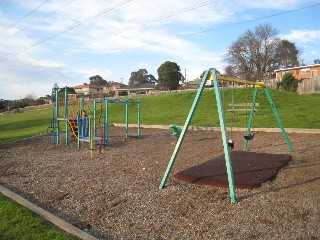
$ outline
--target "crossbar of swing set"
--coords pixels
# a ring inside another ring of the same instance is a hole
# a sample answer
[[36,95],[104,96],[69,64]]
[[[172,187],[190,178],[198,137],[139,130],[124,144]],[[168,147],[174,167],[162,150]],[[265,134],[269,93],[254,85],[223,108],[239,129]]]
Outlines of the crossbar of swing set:
[[[227,77],[223,76],[218,76],[218,80],[224,82],[224,81],[228,82],[237,83],[250,86],[250,85],[256,87],[261,88],[265,87],[265,83],[261,81],[255,82],[245,80],[234,78]],[[209,80],[213,80],[213,76],[212,74],[209,76]]]

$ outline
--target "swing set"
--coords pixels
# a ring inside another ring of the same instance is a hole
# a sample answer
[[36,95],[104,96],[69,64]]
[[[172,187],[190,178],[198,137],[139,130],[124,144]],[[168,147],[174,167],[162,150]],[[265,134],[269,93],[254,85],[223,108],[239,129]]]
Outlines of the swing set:
[[207,80],[213,80],[216,100],[217,105],[224,151],[224,156],[226,164],[227,175],[229,192],[231,201],[234,204],[237,200],[235,190],[235,188],[230,151],[234,146],[234,141],[230,138],[229,140],[227,136],[223,103],[221,97],[220,89],[218,81],[235,83],[254,87],[254,91],[252,101],[247,129],[244,135],[244,141],[243,150],[247,151],[248,141],[253,140],[254,135],[251,131],[256,102],[259,89],[263,89],[269,102],[287,145],[290,152],[294,152],[282,123],[277,110],[270,93],[263,81],[258,81],[254,82],[221,76],[218,76],[218,71],[213,68],[206,71],[202,79],[196,95],[176,145],[161,182],[158,189],[163,189],[165,186],[183,142],[196,109]]

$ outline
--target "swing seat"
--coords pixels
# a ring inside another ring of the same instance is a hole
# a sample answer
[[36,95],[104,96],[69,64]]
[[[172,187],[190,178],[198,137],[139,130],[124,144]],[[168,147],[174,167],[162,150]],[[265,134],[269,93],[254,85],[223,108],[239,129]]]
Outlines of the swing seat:
[[232,150],[234,148],[234,144],[235,145],[233,140],[231,139],[229,139],[228,142],[228,147]]
[[251,134],[245,134],[244,137],[245,140],[253,140],[254,136],[254,133],[249,133]]

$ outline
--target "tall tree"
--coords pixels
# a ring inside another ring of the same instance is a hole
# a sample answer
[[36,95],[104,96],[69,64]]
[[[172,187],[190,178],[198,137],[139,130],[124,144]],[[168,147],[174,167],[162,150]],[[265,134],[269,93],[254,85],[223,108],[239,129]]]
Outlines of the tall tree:
[[107,81],[103,79],[100,75],[97,75],[89,77],[90,83],[91,84],[92,84],[96,85],[101,86],[107,83]]
[[278,69],[283,68],[287,68],[299,66],[299,61],[298,59],[299,51],[296,47],[294,43],[292,43],[287,40],[281,40],[278,44],[276,49],[275,58],[275,67]]
[[184,81],[184,78],[181,72],[180,66],[177,63],[169,61],[167,61],[161,65],[157,70],[158,74],[158,83],[157,88],[159,89],[170,90],[174,90],[178,88],[179,87],[179,83],[180,81]]
[[227,51],[227,55],[226,60],[235,71],[236,75],[240,77],[248,80],[252,80],[261,79],[267,76],[271,76],[278,65],[277,52],[279,48],[279,44],[283,42],[277,37],[278,31],[273,27],[269,24],[262,24],[254,28],[254,30],[248,30],[243,34],[235,41],[231,45]]
[[314,62],[314,64],[320,64],[320,59],[315,59]]
[[137,71],[132,72],[129,81],[129,85],[144,83],[151,83],[155,84],[157,81],[155,77],[151,74],[148,74],[148,71],[145,69],[140,69]]

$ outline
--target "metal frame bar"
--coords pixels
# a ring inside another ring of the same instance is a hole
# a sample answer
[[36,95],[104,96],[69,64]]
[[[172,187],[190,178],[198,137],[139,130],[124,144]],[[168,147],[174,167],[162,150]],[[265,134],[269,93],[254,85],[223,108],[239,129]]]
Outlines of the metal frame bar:
[[224,150],[225,160],[227,172],[228,180],[229,192],[230,198],[232,203],[235,203],[237,201],[234,183],[233,173],[231,159],[230,154],[230,150],[228,144],[228,140],[225,122],[224,115],[223,105],[221,100],[221,96],[219,86],[217,72],[214,68],[214,70],[211,70],[211,74],[214,74],[213,83],[214,83],[214,87],[216,98],[216,102],[218,110],[220,125],[223,144]]
[[281,120],[275,105],[272,99],[271,95],[266,87],[265,86],[264,90],[266,94],[271,107],[273,111],[280,128],[282,132],[282,134],[287,144],[288,148],[290,152],[293,152],[293,148],[288,137]]
[[185,137],[185,135],[187,131],[195,111],[207,80],[210,71],[206,71],[204,76],[198,89],[197,93],[190,110],[187,118],[174,150],[163,177],[161,182],[159,186],[159,189],[163,189],[172,170],[172,168],[175,162],[181,146]]

